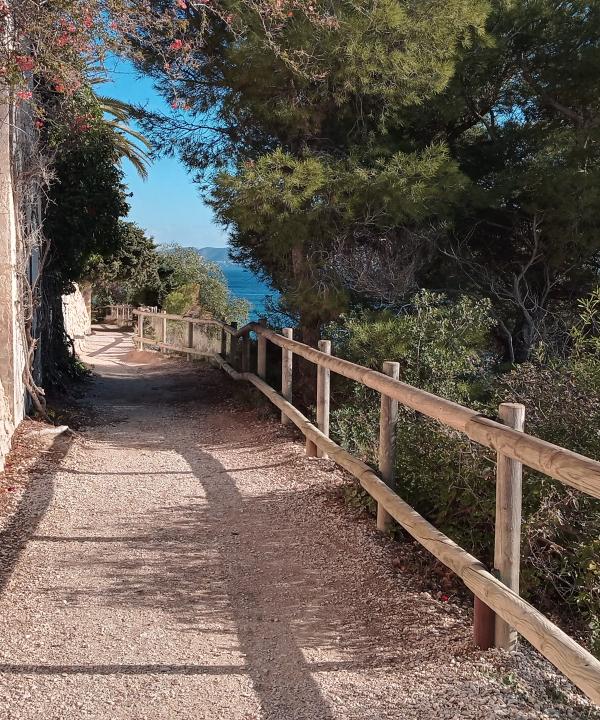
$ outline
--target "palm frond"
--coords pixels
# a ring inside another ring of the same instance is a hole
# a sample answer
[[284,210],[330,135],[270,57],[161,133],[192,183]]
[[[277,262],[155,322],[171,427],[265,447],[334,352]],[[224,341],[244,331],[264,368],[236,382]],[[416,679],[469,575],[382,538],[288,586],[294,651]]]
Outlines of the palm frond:
[[[142,179],[148,179],[148,167],[151,162],[150,152],[153,148],[150,140],[126,122],[136,116],[136,110],[131,104],[116,98],[95,94],[100,108],[104,116],[108,115],[104,121],[112,130],[115,136],[115,144],[120,156],[129,159]],[[135,143],[140,143],[142,147]]]

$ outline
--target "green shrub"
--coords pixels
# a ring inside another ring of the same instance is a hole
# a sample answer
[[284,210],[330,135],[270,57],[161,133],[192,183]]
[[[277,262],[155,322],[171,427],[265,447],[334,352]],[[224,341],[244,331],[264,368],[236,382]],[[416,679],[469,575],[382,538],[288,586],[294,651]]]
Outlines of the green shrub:
[[481,394],[481,381],[485,379],[483,369],[489,356],[491,319],[488,301],[476,301],[466,297],[451,301],[444,295],[423,291],[414,297],[409,310],[401,314],[395,314],[389,311],[365,312],[351,316],[339,326],[330,328],[329,332],[338,353],[357,363],[380,370],[385,360],[395,360],[401,363],[400,377],[406,382],[455,400],[474,399]]
[[167,311],[174,314],[184,314],[192,310],[210,313],[213,317],[231,322],[246,323],[250,306],[247,301],[230,295],[226,277],[218,265],[206,260],[194,249],[173,245],[162,247],[160,251],[161,271],[165,278],[163,285],[168,291],[162,303]]
[[[524,473],[523,504],[523,590],[541,609],[555,613],[567,611],[575,624],[577,612],[592,630],[591,642],[595,652],[600,653],[600,501],[572,489],[539,473],[526,469]],[[526,430],[531,434],[593,458],[600,458],[600,393],[590,378],[595,375],[596,359],[577,355],[567,362],[544,368],[530,364],[522,365],[496,380],[496,396],[497,400],[522,402],[526,407]]]
[[168,294],[164,301],[164,308],[169,314],[183,315],[197,305],[200,287],[197,283],[189,283],[179,287]]
[[[545,365],[524,364],[500,374],[489,341],[490,320],[487,305],[463,298],[452,304],[445,297],[421,292],[405,313],[394,315],[389,312],[356,314],[330,333],[336,341],[336,352],[355,362],[379,368],[384,360],[399,360],[402,380],[494,416],[500,402],[522,402],[526,407],[526,430],[531,434],[592,457],[600,457],[600,378],[598,358],[589,333],[584,347],[574,332],[573,353],[568,360]],[[525,469],[523,489],[523,536],[522,593],[541,609],[553,615],[560,614],[568,626],[589,627],[591,648],[600,653],[600,502],[536,472]],[[399,494],[442,531],[491,566],[493,559],[495,496],[495,457],[493,452],[469,441],[465,436],[401,406],[397,428],[395,469]],[[332,434],[336,441],[375,467],[377,462],[379,394],[353,384],[341,384],[334,396],[335,404],[332,416]]]

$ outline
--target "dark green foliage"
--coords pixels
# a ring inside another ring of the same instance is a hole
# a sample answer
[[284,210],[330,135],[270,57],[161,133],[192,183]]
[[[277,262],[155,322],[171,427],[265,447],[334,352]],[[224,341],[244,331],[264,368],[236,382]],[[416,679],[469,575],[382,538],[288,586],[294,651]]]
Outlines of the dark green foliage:
[[466,50],[448,90],[433,101],[429,112],[415,111],[412,131],[420,135],[425,127],[431,137],[445,136],[459,165],[472,184],[468,199],[450,219],[450,232],[439,248],[448,254],[437,255],[431,265],[423,269],[420,282],[491,297],[508,360],[526,361],[539,340],[555,344],[558,353],[575,299],[590,291],[596,282],[600,249],[598,207],[600,187],[599,163],[600,111],[598,85],[600,74],[600,13],[596,3],[578,2],[557,4],[546,0],[524,0],[508,3],[497,1],[490,17],[488,38]]
[[[593,329],[597,322],[596,305],[588,303],[581,324],[590,331],[586,348],[576,342],[576,351],[565,361],[548,366],[525,363],[504,374],[499,373],[486,346],[486,330],[489,326],[488,308],[462,299],[450,306],[440,297],[420,295],[407,314],[350,318],[336,333],[336,353],[378,369],[385,358],[401,361],[401,378],[495,417],[499,402],[523,402],[526,406],[526,429],[530,433],[594,458],[600,457],[600,389]],[[600,540],[600,502],[570,489],[534,471],[524,471],[522,592],[539,608],[551,614],[561,614],[567,625],[580,629],[587,624],[591,646],[600,654],[600,567],[597,560]],[[396,476],[400,495],[439,528],[490,566],[493,560],[495,496],[495,455],[456,432],[401,406],[397,430]],[[344,446],[376,467],[377,460],[379,396],[363,387],[337,385],[331,433]],[[467,320],[470,332],[462,333],[461,320]],[[457,330],[452,341],[452,326]]]
[[98,306],[115,303],[124,303],[157,305],[162,284],[159,272],[160,258],[153,240],[146,235],[144,231],[133,222],[118,220],[118,247],[109,255],[94,254],[89,259],[85,271],[85,276],[94,286],[94,303]]
[[272,26],[238,3],[233,10],[245,32],[237,34],[218,20],[203,26],[204,16],[186,20],[185,33],[194,51],[180,61],[188,68],[181,81],[171,81],[162,54],[137,47],[140,65],[154,73],[168,97],[175,91],[198,116],[200,129],[178,116],[172,124],[151,117],[147,122],[165,143],[177,138],[184,161],[202,172],[222,168],[212,183],[212,202],[219,219],[229,227],[238,258],[269,276],[303,326],[317,327],[357,302],[400,307],[409,293],[421,286],[489,298],[506,361],[526,361],[541,339],[560,352],[574,299],[592,289],[598,270],[599,139],[600,13],[595,3],[579,1],[557,5],[549,0],[422,2],[314,4],[315,14],[326,13],[332,23],[319,23],[299,8],[270,36]]
[[118,251],[121,239],[119,219],[128,212],[125,189],[122,182],[123,174],[117,163],[118,159],[110,131],[98,122],[93,128],[79,136],[76,140],[62,149],[55,161],[55,179],[50,188],[44,226],[51,248],[47,272],[52,274],[62,286],[65,293],[70,289],[70,284],[83,276],[88,262],[93,255],[108,257]]
[[[154,116],[146,119],[146,125],[165,147],[179,137],[179,149],[188,166],[203,172],[223,168],[212,183],[212,202],[219,219],[229,227],[238,257],[254,269],[266,273],[313,339],[320,323],[336,316],[348,306],[350,290],[338,275],[334,259],[339,242],[366,242],[382,235],[396,238],[401,226],[417,222],[428,224],[443,218],[465,190],[464,180],[445,143],[432,140],[414,143],[402,130],[412,107],[423,106],[448,85],[461,52],[481,34],[489,8],[487,0],[360,2],[297,7],[272,38],[255,9],[238,3],[231,10],[245,31],[239,35],[209,15],[186,18],[186,40],[194,49],[177,61],[188,67],[180,82],[165,71],[163,54],[132,41],[140,67],[153,73],[170,100],[174,92],[198,116],[200,129],[179,116],[172,124]],[[161,3],[150,3],[151,11],[160,12]],[[152,32],[154,26],[150,21],[143,32]],[[207,125],[219,128],[214,134],[207,131]]]
[[[52,141],[59,145],[54,168],[55,178],[49,190],[44,220],[44,229],[49,249],[42,277],[42,306],[40,310],[41,340],[44,384],[47,388],[62,386],[64,378],[77,373],[73,352],[63,326],[61,294],[72,292],[72,283],[81,279],[92,256],[107,258],[118,251],[121,239],[120,219],[128,210],[122,172],[117,163],[118,158],[112,133],[99,119],[90,120],[90,129],[72,136],[69,140],[57,137]],[[59,131],[66,134],[70,131],[65,128]],[[82,101],[85,108],[85,97]]]

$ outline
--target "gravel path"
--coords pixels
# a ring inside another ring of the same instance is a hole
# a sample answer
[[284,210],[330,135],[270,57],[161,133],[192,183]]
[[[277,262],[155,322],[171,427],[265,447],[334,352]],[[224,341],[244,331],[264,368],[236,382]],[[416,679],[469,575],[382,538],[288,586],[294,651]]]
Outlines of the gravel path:
[[596,718],[585,701],[530,650],[511,657],[472,650],[468,614],[461,606],[433,598],[415,578],[405,577],[394,562],[399,546],[378,536],[369,524],[351,519],[335,496],[347,479],[327,461],[305,459],[299,442],[273,419],[239,399],[244,393],[217,370],[133,351],[129,336],[104,329],[91,338],[86,359],[97,372],[88,394],[98,420],[79,437],[56,439],[53,451],[42,458],[13,515],[5,518],[0,544],[0,718],[47,720],[81,718],[113,719],[352,720],[484,718]]

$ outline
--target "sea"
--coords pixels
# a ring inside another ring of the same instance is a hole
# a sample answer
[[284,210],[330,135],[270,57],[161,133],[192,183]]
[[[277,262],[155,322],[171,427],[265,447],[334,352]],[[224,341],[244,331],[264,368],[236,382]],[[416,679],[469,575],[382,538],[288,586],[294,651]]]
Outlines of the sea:
[[250,270],[230,262],[219,263],[222,270],[226,277],[231,295],[240,298],[246,299],[250,305],[249,319],[255,321],[265,315],[265,302],[268,296],[277,296],[277,292],[272,289]]

